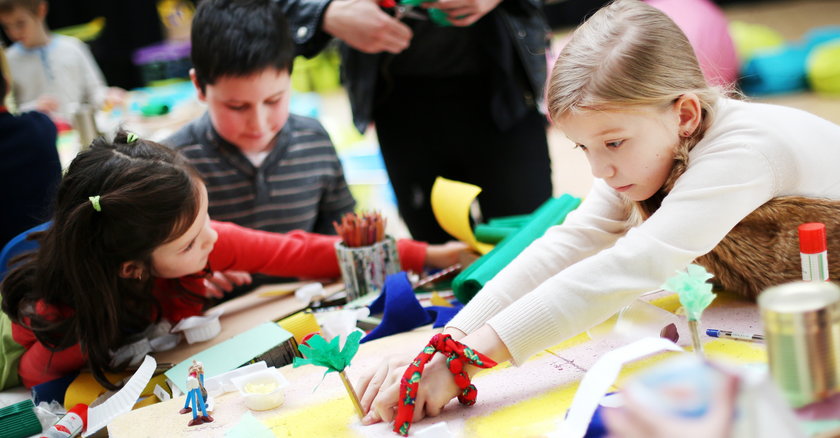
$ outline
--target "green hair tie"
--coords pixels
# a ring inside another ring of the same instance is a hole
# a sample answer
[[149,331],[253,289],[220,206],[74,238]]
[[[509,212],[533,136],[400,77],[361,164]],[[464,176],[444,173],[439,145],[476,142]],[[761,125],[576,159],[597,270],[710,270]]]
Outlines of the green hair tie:
[[129,144],[135,142],[139,138],[135,133],[131,132],[130,131],[127,135],[127,143]]
[[100,212],[101,212],[100,198],[99,194],[95,196],[90,196],[89,199],[95,211]]

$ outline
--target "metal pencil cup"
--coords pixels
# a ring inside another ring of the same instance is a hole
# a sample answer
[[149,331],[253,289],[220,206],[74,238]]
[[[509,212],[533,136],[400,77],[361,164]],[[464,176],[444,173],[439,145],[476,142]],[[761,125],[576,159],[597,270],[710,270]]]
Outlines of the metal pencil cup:
[[775,382],[779,385],[791,406],[797,408],[826,398],[840,389],[840,324],[840,288],[831,282],[795,282],[769,288],[759,295],[758,300],[764,326],[770,371]]
[[346,247],[342,241],[336,242],[335,247],[340,268],[346,288],[348,302],[370,293],[379,293],[383,288],[387,275],[399,272],[400,268],[396,242],[392,237],[386,236],[384,240],[369,246],[359,247]]

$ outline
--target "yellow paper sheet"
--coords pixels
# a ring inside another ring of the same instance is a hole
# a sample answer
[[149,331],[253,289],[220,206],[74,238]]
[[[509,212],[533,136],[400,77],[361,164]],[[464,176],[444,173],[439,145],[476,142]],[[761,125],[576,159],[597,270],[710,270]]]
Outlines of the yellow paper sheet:
[[469,245],[481,254],[487,254],[494,246],[477,241],[470,224],[470,206],[482,189],[474,185],[438,177],[433,185],[431,193],[431,203],[434,214],[441,227],[455,238]]
[[430,299],[430,303],[434,306],[449,307],[453,307],[453,306],[450,302],[435,291],[434,291]]

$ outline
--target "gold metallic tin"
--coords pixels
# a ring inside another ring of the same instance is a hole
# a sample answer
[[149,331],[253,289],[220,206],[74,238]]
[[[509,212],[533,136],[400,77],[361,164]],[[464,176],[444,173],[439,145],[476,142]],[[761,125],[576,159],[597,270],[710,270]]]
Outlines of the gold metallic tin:
[[792,406],[798,407],[824,399],[840,389],[840,324],[840,287],[830,282],[806,282],[802,281],[785,284],[769,288],[759,295],[758,301],[764,325],[770,372]]

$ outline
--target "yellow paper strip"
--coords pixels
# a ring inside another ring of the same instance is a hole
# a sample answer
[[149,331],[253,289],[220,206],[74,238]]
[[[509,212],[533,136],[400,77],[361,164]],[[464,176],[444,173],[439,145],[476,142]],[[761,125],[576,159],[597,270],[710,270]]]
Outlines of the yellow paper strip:
[[473,201],[481,191],[480,187],[470,184],[438,177],[433,185],[431,193],[431,203],[434,214],[441,227],[455,238],[469,245],[481,254],[487,254],[494,246],[477,241],[470,224],[470,207]]

